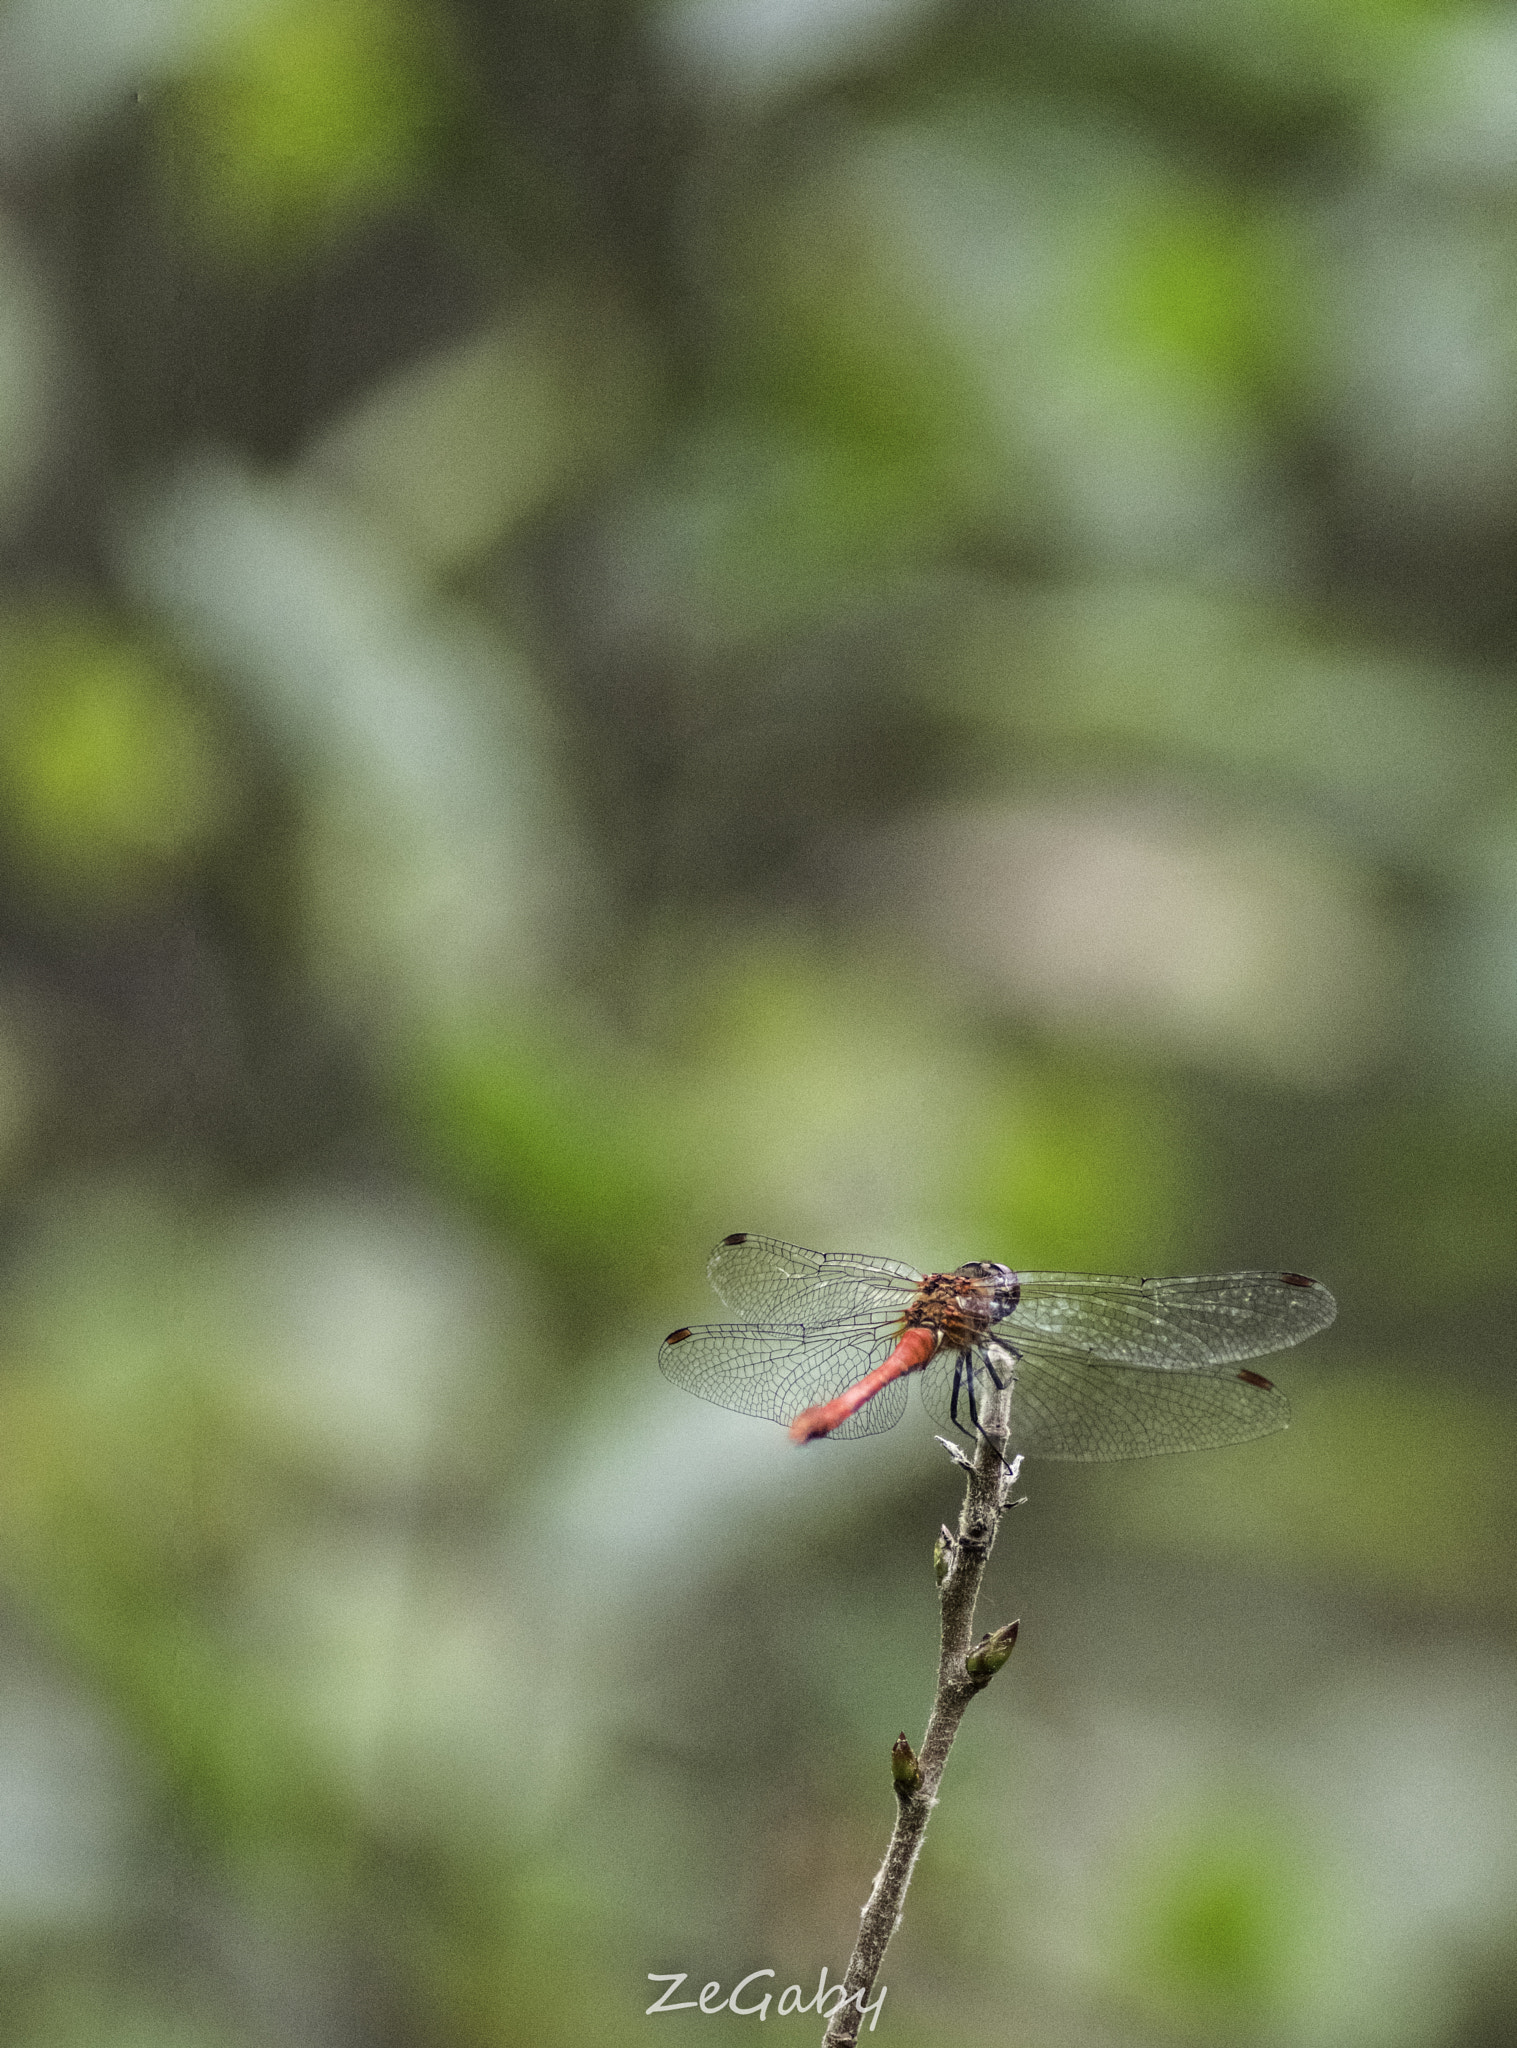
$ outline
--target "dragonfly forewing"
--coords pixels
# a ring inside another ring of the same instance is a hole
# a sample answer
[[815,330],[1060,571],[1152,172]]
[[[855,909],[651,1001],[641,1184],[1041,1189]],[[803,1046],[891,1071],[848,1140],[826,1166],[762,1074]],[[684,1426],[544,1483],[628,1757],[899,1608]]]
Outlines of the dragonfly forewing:
[[811,1326],[901,1313],[921,1282],[921,1275],[896,1261],[849,1253],[824,1254],[755,1233],[735,1233],[716,1247],[708,1264],[708,1278],[723,1304],[739,1317],[771,1325],[801,1323]]
[[1032,1273],[1022,1275],[1019,1306],[999,1325],[998,1334],[1020,1346],[1024,1337],[1039,1334],[1060,1340],[1105,1361],[1136,1366],[1193,1369],[1260,1356],[1296,1344],[1331,1324],[1337,1308],[1327,1288],[1304,1276],[1274,1272],[1245,1272],[1210,1276],[1139,1279],[1114,1276]]

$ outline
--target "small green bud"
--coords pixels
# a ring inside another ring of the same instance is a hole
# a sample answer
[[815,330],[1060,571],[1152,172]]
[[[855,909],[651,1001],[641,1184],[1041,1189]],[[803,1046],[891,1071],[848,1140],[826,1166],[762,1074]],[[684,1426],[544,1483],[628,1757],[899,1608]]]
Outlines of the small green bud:
[[1014,1620],[1002,1628],[981,1638],[971,1650],[966,1658],[966,1669],[970,1678],[979,1686],[985,1685],[1008,1660],[1019,1633],[1019,1620]]
[[951,1571],[954,1557],[955,1539],[945,1523],[933,1549],[933,1563],[936,1582],[941,1588]]
[[903,1730],[892,1747],[891,1758],[892,1776],[897,1794],[903,1797],[918,1788],[921,1783],[921,1774],[918,1760]]

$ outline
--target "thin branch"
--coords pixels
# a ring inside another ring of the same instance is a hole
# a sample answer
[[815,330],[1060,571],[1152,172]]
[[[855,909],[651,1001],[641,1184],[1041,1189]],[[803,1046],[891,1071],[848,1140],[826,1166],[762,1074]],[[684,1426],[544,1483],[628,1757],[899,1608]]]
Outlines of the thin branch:
[[1016,1622],[975,1644],[971,1635],[980,1585],[1022,1460],[1005,1461],[1004,1452],[1014,1358],[1005,1353],[992,1361],[1006,1376],[1007,1386],[981,1405],[981,1432],[972,1460],[948,1444],[958,1463],[969,1466],[966,1490],[956,1535],[945,1527],[935,1552],[941,1611],[941,1652],[936,1693],[919,1756],[914,1756],[903,1734],[891,1754],[898,1809],[889,1847],[862,1915],[860,1933],[843,1981],[844,1996],[830,2018],[821,2048],[853,2048],[890,1938],[902,1917],[905,1895],[955,1736],[968,1704],[1006,1660],[1016,1636]]

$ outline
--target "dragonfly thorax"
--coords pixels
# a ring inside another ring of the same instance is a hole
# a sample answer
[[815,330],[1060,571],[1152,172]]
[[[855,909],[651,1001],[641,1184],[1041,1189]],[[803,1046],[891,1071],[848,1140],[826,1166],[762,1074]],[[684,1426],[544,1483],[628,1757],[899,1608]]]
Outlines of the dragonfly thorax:
[[907,1323],[934,1328],[944,1349],[970,1350],[1016,1308],[1021,1288],[1015,1272],[994,1262],[971,1262],[950,1273],[929,1274],[914,1297]]

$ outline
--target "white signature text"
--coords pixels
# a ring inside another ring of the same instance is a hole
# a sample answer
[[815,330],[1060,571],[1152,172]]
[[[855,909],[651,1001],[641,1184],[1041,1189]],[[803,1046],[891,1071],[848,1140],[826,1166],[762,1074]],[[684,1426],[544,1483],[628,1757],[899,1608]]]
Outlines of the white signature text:
[[[776,1973],[771,1967],[750,1972],[724,1997],[719,1981],[708,1982],[697,1998],[678,2000],[674,1995],[685,1982],[687,1973],[648,1973],[650,1982],[667,1984],[665,1992],[645,2010],[647,2014],[696,2009],[709,2016],[722,2012],[767,2019],[774,1992],[755,1990],[761,1980],[774,1978]],[[862,1990],[850,1996],[840,1982],[829,1987],[825,1965],[815,1995],[804,1999],[800,1985],[790,1984],[780,1993],[775,2008],[777,2016],[814,2013],[828,2020],[853,1998],[857,2001],[861,2019],[868,2018],[870,2032],[874,2031],[887,1991],[882,1985],[872,2003],[864,2004]]]

